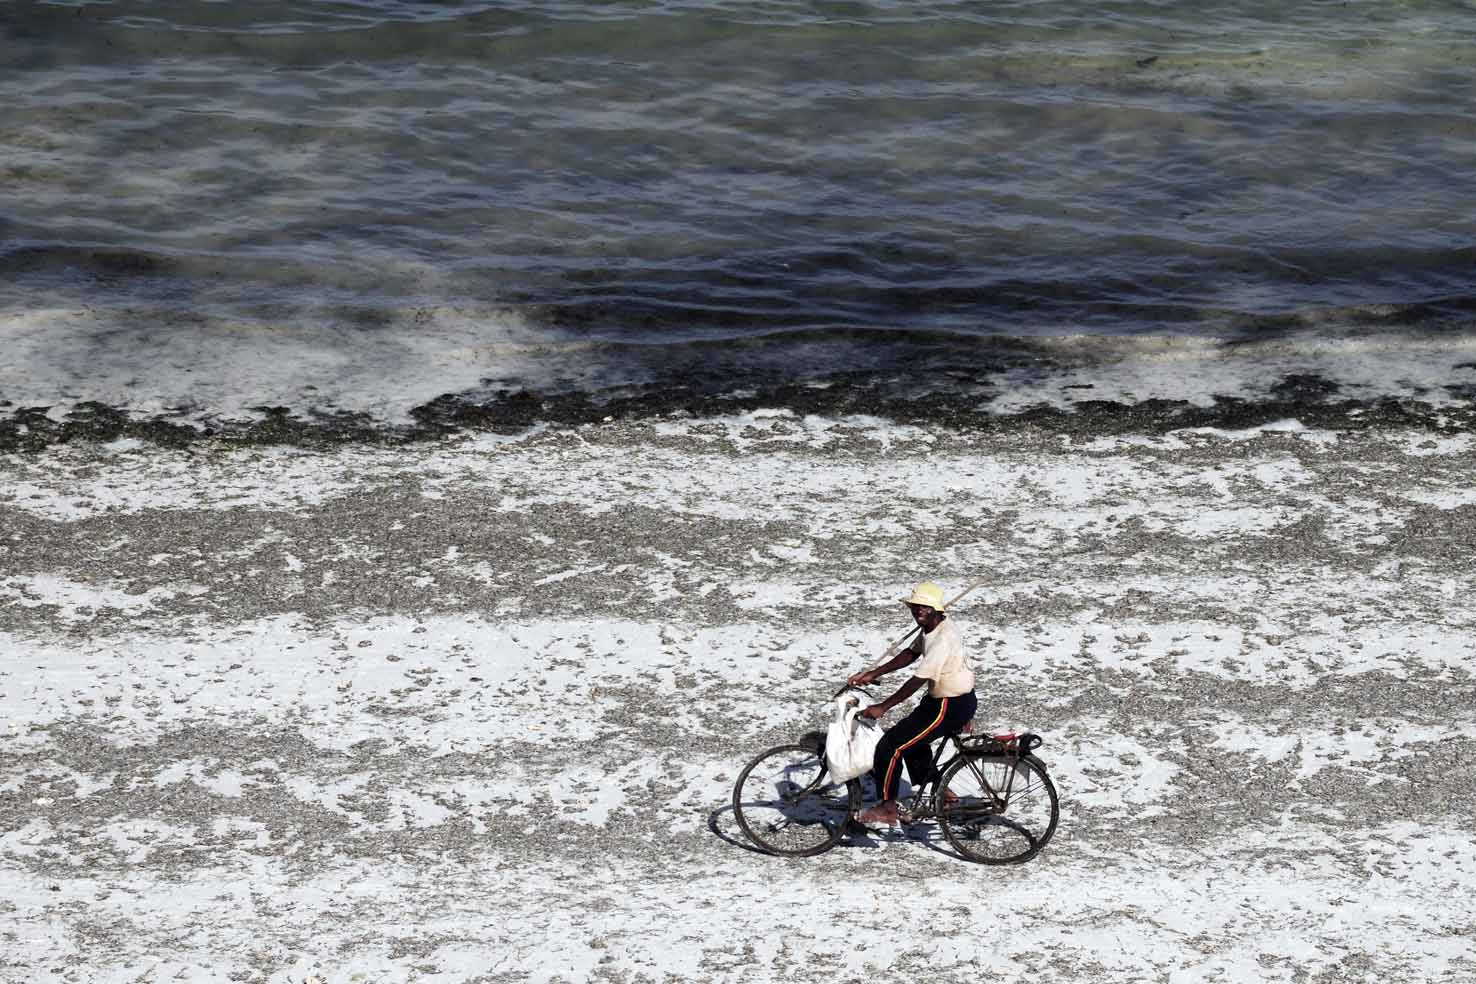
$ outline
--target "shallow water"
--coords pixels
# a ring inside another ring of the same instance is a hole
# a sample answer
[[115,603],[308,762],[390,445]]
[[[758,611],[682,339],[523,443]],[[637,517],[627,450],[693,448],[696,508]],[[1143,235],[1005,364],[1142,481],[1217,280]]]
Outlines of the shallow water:
[[[361,409],[388,417],[448,392],[474,399],[502,388],[601,392],[622,384],[757,386],[848,371],[874,378],[954,368],[986,376],[1028,363],[1075,366],[1079,385],[1097,384],[1095,368],[1170,347],[1208,346],[1216,357],[1195,371],[1198,394],[1246,392],[1244,376],[1323,373],[1354,389],[1467,399],[1470,313],[1476,305],[1476,224],[1469,207],[1469,167],[1476,128],[1476,7],[1469,3],[1219,4],[1212,10],[1152,3],[455,3],[12,3],[0,11],[0,76],[9,103],[0,127],[0,398],[19,406],[96,400],[142,412],[238,413],[255,404]],[[1247,343],[1271,371],[1239,373],[1223,367],[1223,344]],[[1136,375],[1161,379],[1177,370],[1156,360]]]

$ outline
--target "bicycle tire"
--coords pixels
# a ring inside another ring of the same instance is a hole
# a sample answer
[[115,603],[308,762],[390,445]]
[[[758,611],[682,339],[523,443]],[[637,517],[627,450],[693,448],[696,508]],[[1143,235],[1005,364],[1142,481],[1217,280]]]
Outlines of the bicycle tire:
[[[1043,763],[1032,756],[981,756],[961,758],[943,777],[935,802],[937,816],[948,841],[960,855],[971,861],[995,865],[1022,863],[1036,856],[1053,837],[1059,820],[1059,797]],[[949,793],[958,800],[946,803]],[[1010,783],[1010,770],[1016,773]]]
[[743,768],[733,789],[733,809],[739,826],[752,843],[765,852],[781,856],[800,857],[816,855],[833,847],[844,834],[847,822],[861,804],[860,782],[854,779],[844,783],[824,782],[825,762],[817,747],[807,742],[773,747],[760,753]]

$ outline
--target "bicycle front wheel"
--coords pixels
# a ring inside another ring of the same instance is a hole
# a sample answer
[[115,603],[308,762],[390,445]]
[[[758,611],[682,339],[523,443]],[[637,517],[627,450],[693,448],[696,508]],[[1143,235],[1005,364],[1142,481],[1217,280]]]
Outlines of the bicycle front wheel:
[[963,757],[944,775],[937,805],[939,821],[950,844],[966,859],[987,864],[1021,863],[1035,856],[1053,836],[1059,819],[1058,793],[1039,761],[1029,757]]
[[735,785],[732,804],[739,827],[756,846],[772,854],[797,857],[818,854],[834,846],[843,836],[847,820],[861,804],[860,782],[854,780],[838,783],[829,779],[824,758],[813,745],[797,744],[775,747],[760,754],[744,768]]

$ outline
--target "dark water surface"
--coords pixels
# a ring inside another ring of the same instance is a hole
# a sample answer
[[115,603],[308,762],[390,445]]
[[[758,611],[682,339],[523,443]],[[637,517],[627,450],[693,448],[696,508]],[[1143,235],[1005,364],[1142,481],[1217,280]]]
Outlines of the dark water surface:
[[[1264,376],[1319,375],[1344,392],[1469,399],[1476,232],[1470,192],[1476,136],[1476,8],[1472,3],[801,3],[151,2],[4,4],[0,12],[0,398],[19,406],[98,400],[139,413],[235,414],[252,405],[357,409],[388,417],[447,393],[474,400],[502,389],[598,393],[626,384],[762,387],[819,378],[969,377],[982,400],[1019,388],[1021,366],[1074,366],[1074,381],[1128,398],[1247,392]],[[1131,361],[1144,389],[1092,369]]]

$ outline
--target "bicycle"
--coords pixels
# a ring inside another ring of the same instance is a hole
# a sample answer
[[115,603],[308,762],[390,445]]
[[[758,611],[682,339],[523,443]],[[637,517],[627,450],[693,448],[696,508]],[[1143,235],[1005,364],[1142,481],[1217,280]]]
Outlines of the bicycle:
[[[1037,855],[1053,837],[1059,818],[1059,797],[1045,765],[1033,752],[1044,742],[1034,733],[973,736],[966,727],[963,734],[946,734],[933,753],[931,779],[915,789],[898,811],[903,825],[935,818],[950,844],[967,860],[985,864],[1024,863]],[[809,732],[797,742],[766,749],[747,764],[738,777],[732,799],[738,826],[756,846],[770,854],[793,857],[815,856],[834,847],[853,824],[862,799],[861,780],[826,781],[825,733]],[[940,762],[946,749],[952,747],[952,757]]]

